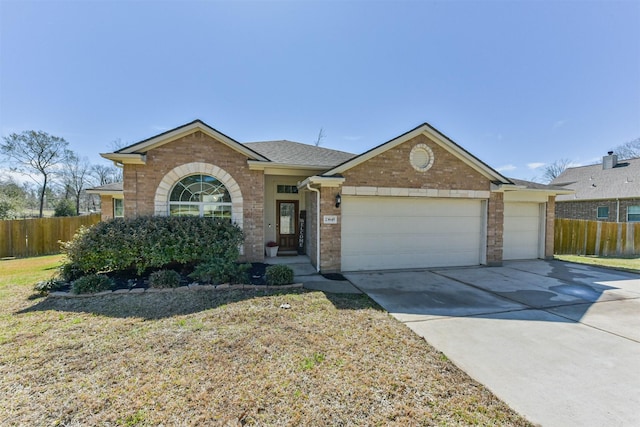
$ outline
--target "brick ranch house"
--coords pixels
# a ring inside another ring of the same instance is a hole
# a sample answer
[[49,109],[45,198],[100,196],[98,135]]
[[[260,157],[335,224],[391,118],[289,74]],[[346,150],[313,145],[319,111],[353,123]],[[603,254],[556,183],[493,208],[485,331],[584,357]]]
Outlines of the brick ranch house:
[[195,215],[228,218],[243,229],[245,237],[242,253],[245,260],[258,262],[265,260],[265,244],[273,240],[279,244],[279,255],[306,253],[319,271],[327,272],[481,265],[500,265],[503,260],[544,258],[553,256],[555,196],[569,191],[548,186],[506,178],[431,126],[425,123],[360,155],[288,141],[241,143],[197,120],[111,153],[100,154],[123,167],[123,182],[89,190],[101,196],[103,219],[149,215]]
[[552,185],[573,190],[572,194],[558,195],[556,205],[556,214],[557,218],[563,218],[617,222],[640,222],[640,158],[636,158],[620,161],[615,153],[609,152],[603,159],[601,164],[569,168],[552,181]]

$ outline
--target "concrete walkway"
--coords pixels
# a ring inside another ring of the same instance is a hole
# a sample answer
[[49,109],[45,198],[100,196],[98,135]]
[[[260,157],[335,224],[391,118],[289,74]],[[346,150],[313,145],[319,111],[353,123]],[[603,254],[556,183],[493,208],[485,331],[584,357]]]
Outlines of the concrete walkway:
[[331,280],[326,278],[319,274],[311,264],[309,257],[305,255],[300,255],[296,256],[267,257],[264,262],[268,264],[285,264],[291,267],[294,273],[294,283],[303,283],[304,288],[312,290],[316,290],[331,293],[361,294],[362,292],[346,280]]
[[506,262],[504,267],[455,268],[420,271],[352,273],[345,276],[394,316],[441,351],[468,374],[485,385],[514,409],[533,422],[546,426],[640,426],[640,275],[556,261]]

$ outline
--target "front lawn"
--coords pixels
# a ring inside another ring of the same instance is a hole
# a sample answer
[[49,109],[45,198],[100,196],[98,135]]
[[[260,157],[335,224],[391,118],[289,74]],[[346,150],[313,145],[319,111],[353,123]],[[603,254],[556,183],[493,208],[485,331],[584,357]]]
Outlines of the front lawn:
[[434,425],[531,425],[479,384],[475,382],[425,342],[362,295],[353,296],[294,290],[288,292],[175,290],[171,292],[96,296],[70,299],[58,298],[33,298],[32,284],[50,277],[60,260],[59,256],[0,262],[0,425]]

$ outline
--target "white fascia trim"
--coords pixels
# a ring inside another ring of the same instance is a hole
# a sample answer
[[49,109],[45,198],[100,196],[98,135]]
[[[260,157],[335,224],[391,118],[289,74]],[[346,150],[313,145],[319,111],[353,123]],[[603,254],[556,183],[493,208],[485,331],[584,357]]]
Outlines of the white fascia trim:
[[200,122],[196,122],[176,129],[168,133],[162,134],[156,137],[124,149],[122,153],[127,154],[138,152],[145,152],[173,141],[199,130],[211,137],[219,141],[233,149],[252,159],[268,161],[268,159],[247,148],[238,142],[218,132],[214,129]]
[[[303,165],[269,162],[252,160],[248,160],[247,163],[250,170],[268,170],[272,172],[277,172],[277,170],[286,170],[288,171],[293,170],[300,171],[300,175],[308,175],[307,171],[317,172],[318,171],[323,171],[327,170],[330,166]],[[276,173],[270,173],[273,174],[278,174]]]
[[135,154],[113,153],[100,153],[100,156],[104,158],[112,161],[117,164],[137,164],[142,165],[146,164],[146,155],[140,154]]
[[115,190],[100,190],[88,189],[87,188],[86,193],[91,194],[95,194],[107,196],[111,196],[115,198],[124,198],[124,196],[123,191]]
[[298,184],[298,189],[302,189],[307,187],[307,185],[316,185],[320,187],[340,187],[344,183],[345,179],[344,177],[333,177],[315,176],[311,176]]
[[550,195],[568,195],[576,192],[568,189],[566,190],[544,189],[530,188],[525,187],[527,186],[518,185],[504,184],[498,185],[492,184],[491,192],[507,192],[516,191],[523,192],[544,193]]
[[466,164],[491,180],[499,181],[507,183],[508,179],[489,168],[483,163],[458,146],[452,143],[445,137],[430,127],[425,124],[413,130],[376,148],[337,167],[328,171],[326,175],[340,174],[382,153],[406,142],[421,134],[424,134],[448,151],[454,154]]

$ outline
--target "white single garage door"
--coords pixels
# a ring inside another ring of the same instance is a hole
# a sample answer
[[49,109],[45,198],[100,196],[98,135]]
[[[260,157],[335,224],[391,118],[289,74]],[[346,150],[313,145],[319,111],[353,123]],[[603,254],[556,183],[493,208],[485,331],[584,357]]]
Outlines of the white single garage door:
[[408,198],[398,197],[350,197],[344,196],[341,204],[342,214],[342,271],[349,271],[478,265],[482,260],[482,247],[484,242],[482,204],[481,200],[467,199]]
[[541,203],[513,202],[505,202],[504,207],[503,255],[503,260],[532,259],[540,258],[541,236]]

